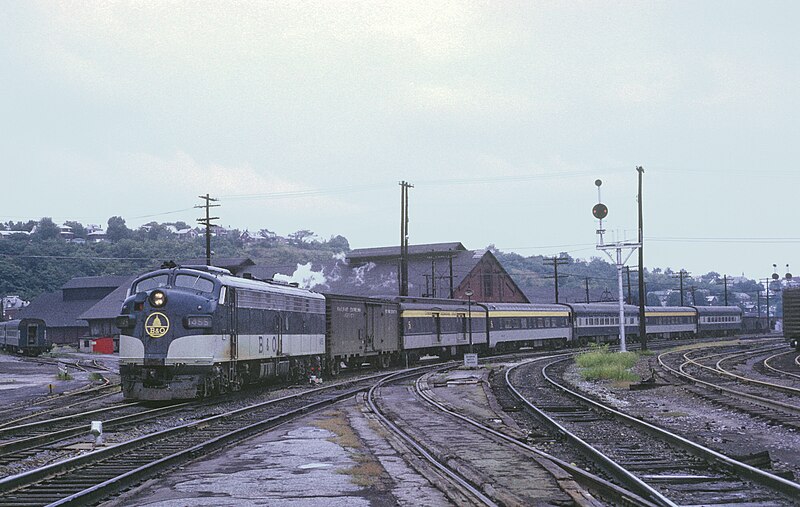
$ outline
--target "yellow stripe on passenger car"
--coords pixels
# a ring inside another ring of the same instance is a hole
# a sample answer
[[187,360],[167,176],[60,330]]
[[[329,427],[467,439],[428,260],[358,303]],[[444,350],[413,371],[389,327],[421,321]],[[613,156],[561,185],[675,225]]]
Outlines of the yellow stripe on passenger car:
[[568,317],[569,313],[564,311],[558,312],[560,311],[490,311],[490,317]]
[[[467,316],[469,312],[465,309],[462,311],[447,311],[425,310],[406,310],[402,312],[402,317],[405,318],[433,317],[435,315],[446,318],[454,318],[463,316]],[[484,312],[480,309],[473,307],[471,314],[473,318],[484,318]]]

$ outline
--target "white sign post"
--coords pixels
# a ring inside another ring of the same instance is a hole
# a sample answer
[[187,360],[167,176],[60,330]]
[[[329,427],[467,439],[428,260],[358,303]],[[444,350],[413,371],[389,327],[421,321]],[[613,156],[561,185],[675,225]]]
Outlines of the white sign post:
[[465,353],[464,356],[464,366],[468,368],[478,368],[478,353]]

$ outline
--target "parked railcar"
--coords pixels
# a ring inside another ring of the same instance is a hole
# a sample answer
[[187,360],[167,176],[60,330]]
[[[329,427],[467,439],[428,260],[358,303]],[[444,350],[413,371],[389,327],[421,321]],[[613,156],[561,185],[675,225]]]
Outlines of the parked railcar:
[[698,336],[730,336],[742,331],[742,310],[737,306],[715,306],[705,307],[699,306],[694,308],[697,313]]
[[50,345],[47,340],[46,331],[46,324],[42,319],[29,318],[0,322],[0,348],[7,351],[31,356],[38,355],[50,349]]
[[[611,303],[571,303],[567,305],[571,310],[573,321],[573,341],[576,345],[583,346],[589,343],[614,343],[619,341],[619,305]],[[624,305],[624,324],[626,339],[629,335],[633,339],[638,336],[638,308],[632,305]]]
[[368,360],[374,367],[385,368],[399,359],[401,345],[400,341],[398,321],[399,317],[399,304],[393,301],[362,297],[326,294],[326,350],[329,374],[337,375],[342,365],[355,369]]
[[523,347],[545,347],[562,348],[570,342],[572,337],[572,321],[569,308],[561,305],[543,304],[495,303],[487,303],[489,323],[489,348],[498,352]]
[[202,266],[186,266],[161,269],[142,275],[134,281],[116,324],[120,329],[120,368],[124,398],[144,400],[165,400],[186,399],[237,390],[244,384],[270,378],[300,378],[322,368],[325,351],[325,300],[321,294],[283,284],[234,277],[227,270]]
[[400,323],[402,327],[403,350],[408,356],[410,362],[414,362],[422,356],[428,354],[443,357],[455,356],[469,350],[471,344],[474,351],[486,350],[488,344],[486,307],[473,302],[470,306],[467,301],[424,298],[397,298],[400,309]]
[[647,306],[645,309],[645,320],[647,333],[648,337],[668,339],[673,339],[693,337],[697,334],[697,313],[695,309],[690,307],[675,307]]
[[786,340],[790,345],[800,351],[800,286],[791,286],[783,289],[783,333]]

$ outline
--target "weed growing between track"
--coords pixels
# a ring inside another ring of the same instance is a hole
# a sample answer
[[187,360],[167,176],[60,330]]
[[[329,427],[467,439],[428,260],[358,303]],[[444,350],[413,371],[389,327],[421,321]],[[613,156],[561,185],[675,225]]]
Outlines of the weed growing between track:
[[636,363],[638,359],[638,354],[631,352],[610,352],[607,345],[593,347],[590,351],[579,354],[576,358],[576,362],[579,368],[581,376],[586,380],[601,380],[624,381],[634,382],[640,380],[639,376],[630,370]]

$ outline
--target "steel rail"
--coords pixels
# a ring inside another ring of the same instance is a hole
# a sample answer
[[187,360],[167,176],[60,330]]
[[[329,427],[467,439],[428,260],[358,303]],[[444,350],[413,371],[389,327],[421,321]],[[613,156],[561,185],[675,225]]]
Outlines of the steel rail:
[[[75,436],[88,433],[90,425],[84,424],[49,432],[44,434],[24,437],[19,439],[0,442],[0,458],[7,453],[33,449],[37,446],[47,444]],[[179,404],[159,407],[102,421],[104,429],[147,420],[179,410],[192,403],[187,402]],[[33,424],[44,426],[58,420],[54,419]],[[126,408],[131,405],[138,405],[134,403],[113,409]]]
[[[319,406],[325,406],[366,390],[369,386],[359,385],[384,377],[385,373],[341,383],[332,384],[266,401],[171,428],[162,430],[106,448],[68,459],[30,471],[0,479],[0,501],[12,493],[42,482],[52,477],[60,476],[71,471],[114,458],[169,437],[202,433],[203,429],[218,423],[222,423],[235,417],[245,417],[249,414],[276,404],[287,401],[295,401],[303,397],[323,394],[327,396],[321,401],[314,402],[303,406],[237,429],[152,462],[146,464],[83,490],[53,504],[60,505],[67,501],[82,505],[105,497],[152,472],[160,471],[162,467],[196,455],[201,448],[205,450],[218,447],[234,435],[244,437],[277,421],[289,414],[293,417]],[[341,389],[347,389],[339,393],[327,393]]]
[[715,365],[716,370],[704,365],[700,365],[711,370],[731,377],[745,383],[773,388],[780,391],[784,391],[793,394],[800,394],[800,389],[792,387],[754,379],[736,374],[726,369],[722,365],[723,362],[742,356],[759,354],[775,349],[766,349],[768,350],[749,351],[731,355],[717,361]]
[[[771,356],[765,359],[764,359],[763,363],[766,368],[777,373],[781,375],[792,377],[800,379],[800,374],[798,374],[778,369],[770,365],[769,361],[781,356],[785,355],[794,354],[794,351],[786,351]],[[797,356],[796,361],[800,356]],[[800,363],[797,364],[800,366]]]
[[545,376],[550,383],[574,397],[596,408],[628,422],[640,428],[653,433],[664,439],[708,460],[727,466],[749,479],[776,490],[795,498],[800,498],[800,484],[764,471],[739,461],[664,429],[602,404],[554,381],[545,372]]
[[[612,496],[623,505],[655,507],[657,505],[634,493],[608,481],[572,464],[562,460],[481,423],[469,417],[449,409],[437,401],[427,392],[420,387],[421,377],[415,382],[415,389],[418,395],[437,409],[490,434],[501,439],[506,443],[520,448],[540,458],[550,461],[568,473],[585,487],[593,488],[607,495]],[[512,388],[506,376],[506,385]]]
[[667,507],[678,507],[675,503],[661,493],[576,435],[530,402],[513,384],[510,379],[510,375],[513,370],[530,363],[556,358],[560,361],[564,359],[559,356],[550,356],[523,362],[508,369],[505,375],[507,384],[514,395],[530,409],[553,427],[561,434],[592,459],[600,463],[609,474],[637,494],[647,499],[655,505]]
[[732,395],[740,398],[744,398],[767,407],[778,410],[786,410],[793,413],[800,413],[800,407],[793,405],[732,389],[699,379],[683,370],[687,364],[693,364],[700,367],[714,371],[714,369],[696,362],[684,356],[687,360],[676,370],[668,365],[663,361],[663,357],[671,353],[669,352],[658,355],[658,360],[662,367],[673,374],[694,383],[703,385],[712,389]]
[[[367,405],[383,425],[389,429],[403,440],[406,444],[410,446],[422,457],[447,477],[451,481],[474,497],[486,506],[497,507],[496,503],[485,495],[477,488],[459,474],[440,461],[434,456],[423,446],[415,440],[407,433],[390,420],[382,413],[374,400],[375,393],[378,388],[385,383],[406,376],[411,376],[404,372],[398,372],[375,384],[368,392],[366,398]],[[448,367],[441,367],[442,370]]]

